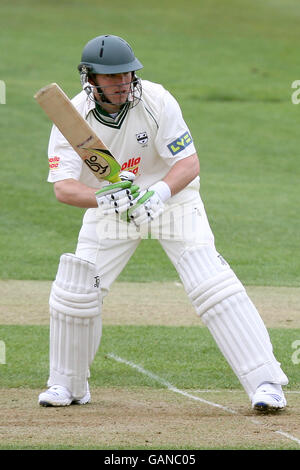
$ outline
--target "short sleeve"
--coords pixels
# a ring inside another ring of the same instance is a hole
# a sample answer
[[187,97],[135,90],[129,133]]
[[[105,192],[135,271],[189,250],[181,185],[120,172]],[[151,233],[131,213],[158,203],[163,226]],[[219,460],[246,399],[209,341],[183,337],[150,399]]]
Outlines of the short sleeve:
[[49,167],[48,182],[54,182],[71,178],[79,181],[82,169],[82,161],[81,159],[61,133],[56,126],[53,126],[51,132],[48,147],[48,155]]
[[157,150],[161,157],[165,159],[167,164],[171,166],[176,162],[195,153],[196,151],[190,131],[183,118],[180,107],[175,98],[167,91],[166,91],[163,98],[163,103],[160,114],[158,124],[158,130],[155,142]]

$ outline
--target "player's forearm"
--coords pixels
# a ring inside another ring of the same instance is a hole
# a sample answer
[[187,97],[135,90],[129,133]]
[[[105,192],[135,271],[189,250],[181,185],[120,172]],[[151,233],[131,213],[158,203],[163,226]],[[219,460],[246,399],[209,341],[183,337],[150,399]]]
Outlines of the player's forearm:
[[54,183],[54,190],[57,200],[63,203],[74,206],[82,208],[94,208],[98,207],[95,195],[95,189],[91,188],[76,180],[72,179],[67,179]]
[[186,187],[195,177],[199,175],[200,170],[200,166],[198,157],[196,153],[191,156],[177,162],[171,169],[163,179],[168,185],[170,188],[172,196],[176,194]]

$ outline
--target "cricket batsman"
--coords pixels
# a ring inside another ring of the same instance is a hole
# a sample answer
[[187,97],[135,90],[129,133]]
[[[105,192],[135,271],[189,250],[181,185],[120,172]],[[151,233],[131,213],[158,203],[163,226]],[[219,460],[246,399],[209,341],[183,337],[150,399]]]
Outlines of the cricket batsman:
[[72,101],[79,113],[83,116],[121,165],[121,181],[117,183],[99,182],[55,126],[51,130],[48,152],[50,168],[48,181],[53,184],[56,197],[60,202],[86,209],[74,254],[66,253],[61,255],[55,280],[52,285],[50,296],[50,359],[48,389],[39,395],[39,404],[45,406],[67,406],[73,403],[86,404],[91,400],[88,382],[90,366],[99,347],[102,333],[101,320],[101,305],[112,284],[121,272],[143,238],[156,238],[175,267],[196,313],[207,327],[249,397],[252,408],[259,410],[283,409],[287,404],[281,387],[289,382],[274,354],[268,332],[257,310],[237,276],[216,249],[213,236],[200,195],[199,162],[192,136],[176,100],[162,85],[141,79],[135,73],[143,67],[130,46],[124,39],[110,34],[93,38],[84,46],[79,68],[82,90]]

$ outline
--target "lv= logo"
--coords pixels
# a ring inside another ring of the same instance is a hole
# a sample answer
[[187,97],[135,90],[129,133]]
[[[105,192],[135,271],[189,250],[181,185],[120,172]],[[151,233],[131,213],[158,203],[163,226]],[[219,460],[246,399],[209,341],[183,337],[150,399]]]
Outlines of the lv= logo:
[[168,145],[169,150],[171,151],[172,155],[176,155],[178,153],[186,147],[192,143],[192,138],[189,132],[187,132],[185,133],[177,139]]

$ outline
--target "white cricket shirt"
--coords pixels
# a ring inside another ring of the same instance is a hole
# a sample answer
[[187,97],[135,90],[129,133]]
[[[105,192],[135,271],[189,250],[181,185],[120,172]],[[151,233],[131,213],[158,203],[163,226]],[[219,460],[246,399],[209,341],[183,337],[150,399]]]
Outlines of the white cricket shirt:
[[[137,105],[130,109],[126,104],[119,114],[114,118],[103,112],[89,99],[84,90],[72,99],[74,105],[82,116],[87,120],[93,129],[121,165],[122,170],[133,171],[136,175],[135,182],[141,189],[145,189],[164,178],[168,171],[177,161],[192,155],[196,152],[190,131],[183,118],[181,110],[175,98],[161,85],[142,79],[142,99]],[[73,178],[93,188],[98,189],[105,183],[100,183],[54,125],[50,137],[48,150],[49,170],[48,181],[53,183],[64,179]],[[184,189],[179,193],[171,198],[173,202],[186,202],[195,196],[195,192],[199,193],[199,177],[197,177]]]

